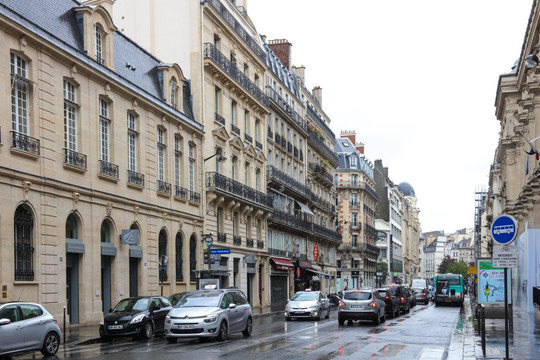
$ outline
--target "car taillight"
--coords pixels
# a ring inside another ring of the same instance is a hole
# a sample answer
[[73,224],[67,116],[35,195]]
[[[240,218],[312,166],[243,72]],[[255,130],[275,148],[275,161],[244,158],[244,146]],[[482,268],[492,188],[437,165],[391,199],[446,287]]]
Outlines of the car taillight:
[[422,293],[423,296],[427,295],[425,294],[427,293]]
[[401,297],[401,303],[404,303],[404,297]]
[[372,302],[368,304],[368,306],[375,307],[377,306],[377,303],[376,302]]
[[340,301],[339,300],[338,307],[342,307],[347,305],[343,302],[341,301]]
[[386,296],[385,299],[388,300],[389,300],[389,296]]

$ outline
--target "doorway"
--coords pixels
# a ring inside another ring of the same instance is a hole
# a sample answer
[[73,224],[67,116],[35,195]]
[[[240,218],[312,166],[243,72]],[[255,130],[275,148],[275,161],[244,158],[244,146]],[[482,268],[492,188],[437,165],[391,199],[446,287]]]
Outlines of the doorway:
[[129,275],[130,297],[134,297],[138,296],[138,269],[139,259],[134,257],[130,257],[129,262]]
[[66,253],[66,279],[67,313],[69,316],[69,320],[70,324],[79,324],[79,255],[76,253]]
[[102,300],[102,310],[104,314],[109,313],[109,309],[111,309],[111,257],[101,255],[101,278]]

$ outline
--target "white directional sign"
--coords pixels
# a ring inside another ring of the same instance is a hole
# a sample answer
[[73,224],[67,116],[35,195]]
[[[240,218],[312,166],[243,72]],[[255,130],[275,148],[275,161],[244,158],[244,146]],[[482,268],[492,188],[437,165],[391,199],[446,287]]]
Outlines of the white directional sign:
[[505,245],[507,246],[493,246],[493,254],[492,259],[493,267],[500,268],[511,268],[518,267],[518,250],[517,246]]

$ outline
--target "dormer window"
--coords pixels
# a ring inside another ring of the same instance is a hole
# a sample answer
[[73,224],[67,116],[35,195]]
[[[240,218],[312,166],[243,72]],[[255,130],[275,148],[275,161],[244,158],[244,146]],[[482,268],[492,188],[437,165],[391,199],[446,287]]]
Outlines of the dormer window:
[[179,86],[174,77],[173,77],[170,82],[170,100],[171,106],[175,108],[176,109],[178,109],[179,97]]
[[101,26],[97,24],[95,26],[95,53],[96,61],[100,63],[100,64],[104,64],[104,44],[105,32]]

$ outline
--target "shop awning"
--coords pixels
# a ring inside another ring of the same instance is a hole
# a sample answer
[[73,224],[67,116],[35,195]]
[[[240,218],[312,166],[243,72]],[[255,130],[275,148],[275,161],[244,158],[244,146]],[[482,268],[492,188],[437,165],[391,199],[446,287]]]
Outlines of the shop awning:
[[329,277],[332,275],[323,272],[308,268],[306,268],[306,270],[311,272],[316,273],[316,274],[325,276]]
[[309,208],[306,204],[302,203],[303,202],[296,201],[297,203],[300,207],[302,211],[303,212],[309,215],[314,216],[314,214]]
[[275,258],[270,258],[274,263],[275,264],[275,268],[281,270],[290,270],[294,269],[294,266],[291,261],[287,259]]

